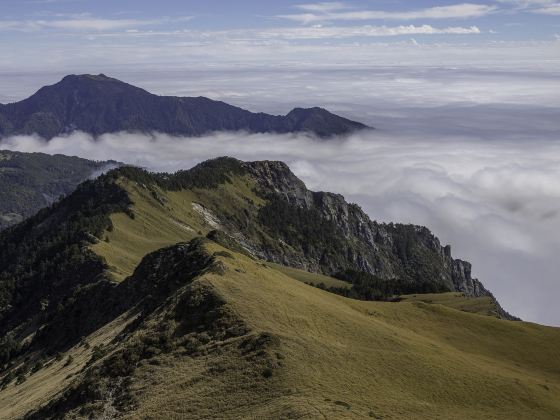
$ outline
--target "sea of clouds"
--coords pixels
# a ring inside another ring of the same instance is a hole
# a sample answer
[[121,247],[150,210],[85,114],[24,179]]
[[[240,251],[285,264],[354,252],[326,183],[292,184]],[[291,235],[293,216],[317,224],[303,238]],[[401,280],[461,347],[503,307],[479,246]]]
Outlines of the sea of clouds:
[[177,138],[162,134],[112,133],[95,138],[80,132],[46,141],[34,136],[15,136],[0,140],[0,149],[72,155],[99,160],[113,159],[159,171],[171,171],[188,168],[206,159],[226,155],[245,160],[271,159],[284,161],[312,189],[341,193],[350,201],[358,203],[373,219],[426,225],[445,243],[451,244],[454,257],[472,262],[474,274],[494,293],[505,308],[522,319],[560,326],[560,311],[556,302],[560,292],[559,270],[560,240],[560,98],[560,76],[546,69],[516,70],[489,68],[378,67],[365,69],[291,70],[264,70],[236,71],[131,73],[118,76],[161,94],[204,95],[256,110],[285,114],[292,106],[318,105],[374,126],[375,130],[324,140],[307,135],[282,135],[235,133],[217,133],[197,138]]
[[560,318],[555,302],[560,292],[560,283],[557,278],[560,222],[560,144],[548,140],[525,142],[503,140],[489,142],[483,139],[468,137],[441,137],[430,139],[410,136],[396,137],[388,132],[372,131],[326,141],[303,135],[274,135],[235,133],[220,133],[198,138],[176,138],[161,134],[147,135],[127,133],[107,134],[96,139],[84,133],[76,133],[48,141],[28,136],[11,137],[2,141],[0,148],[31,152],[60,153],[100,160],[113,159],[159,171],[171,171],[190,167],[203,160],[219,156],[232,156],[244,160],[274,159],[287,162],[293,171],[312,189],[343,193],[348,200],[359,203],[373,219],[427,225],[445,243],[452,244],[454,256],[471,261],[476,275],[495,293],[506,309],[525,319],[546,323],[560,325]]

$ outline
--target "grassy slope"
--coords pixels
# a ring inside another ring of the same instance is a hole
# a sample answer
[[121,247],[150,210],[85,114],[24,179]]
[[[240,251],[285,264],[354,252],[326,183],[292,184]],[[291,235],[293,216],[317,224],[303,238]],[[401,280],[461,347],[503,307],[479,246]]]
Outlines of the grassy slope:
[[475,298],[465,297],[463,293],[451,292],[450,293],[403,295],[399,297],[404,301],[411,302],[421,302],[431,304],[437,304],[442,305],[462,311],[484,315],[493,316],[497,316],[497,310],[495,302],[494,303],[490,297],[479,297]]
[[[257,203],[261,200],[252,192],[253,185],[246,179],[241,179],[232,184],[221,185],[216,191],[209,190],[166,192],[153,187],[161,201],[155,198],[151,191],[127,180],[120,181],[127,190],[133,203],[134,220],[123,213],[111,215],[115,230],[106,233],[100,242],[93,246],[93,250],[106,259],[116,280],[120,281],[130,275],[143,257],[148,253],[181,241],[187,241],[201,234],[205,234],[214,229],[203,216],[193,209],[192,203],[198,203],[208,207],[222,208],[225,203],[242,209],[246,202],[244,197],[248,197]],[[466,299],[459,293],[447,293],[445,294],[417,295],[402,296],[406,300],[416,300],[449,306],[464,311],[491,315],[495,315],[495,307],[489,298]],[[272,263],[265,263],[270,267],[277,270],[294,279],[315,285],[322,283],[328,287],[351,288],[350,284],[330,277]]]
[[[401,303],[360,302],[342,298],[306,285],[301,282],[315,282],[309,273],[277,266],[267,266],[235,253],[235,260],[223,259],[230,268],[225,276],[208,276],[206,280],[222,294],[232,308],[256,331],[268,331],[279,337],[285,366],[276,372],[271,380],[270,395],[258,399],[260,407],[237,405],[236,398],[247,403],[252,399],[245,387],[242,398],[233,391],[243,383],[244,376],[235,370],[224,382],[204,375],[205,367],[200,361],[175,359],[154,370],[148,366],[145,375],[155,379],[149,387],[137,384],[143,402],[137,415],[160,413],[179,416],[188,413],[189,402],[202,415],[215,416],[228,405],[231,410],[226,416],[274,416],[282,414],[347,417],[374,416],[400,418],[554,418],[560,416],[560,332],[556,329],[524,323],[512,323],[465,312],[487,314],[491,309],[486,301],[465,299],[455,294],[406,296]],[[235,205],[243,205],[242,196],[251,190],[249,185],[225,185],[216,192],[165,192],[167,203],[163,206],[147,191],[135,186],[127,186],[135,203],[133,220],[124,215],[113,215],[114,231],[108,232],[109,242],[102,241],[94,247],[113,266],[117,279],[127,276],[146,253],[166,245],[190,238],[213,229],[192,207],[192,202],[203,204],[223,199],[224,193],[239,200]],[[222,364],[235,363],[226,353]]]
[[[124,179],[118,181],[126,188],[133,203],[134,220],[123,213],[114,214],[110,217],[114,226],[113,232],[107,232],[100,242],[93,247],[94,251],[106,259],[116,280],[122,280],[131,274],[146,253],[183,241],[188,241],[196,236],[205,235],[215,228],[198,212],[193,209],[193,203],[200,204],[206,207],[219,208],[225,213],[244,208],[248,197],[256,203],[263,201],[251,191],[253,186],[248,179],[242,177],[235,179],[233,184],[227,183],[215,189],[200,190],[164,191],[153,186],[150,190]],[[158,198],[154,197],[152,191],[156,192]]]
[[[8,419],[21,418],[29,411],[47,403],[54,397],[68,386],[90,359],[94,347],[107,344],[112,340],[134,319],[134,315],[124,314],[84,339],[88,346],[81,344],[76,346],[65,352],[59,360],[53,358],[47,362],[44,368],[28,377],[26,381],[19,385],[10,385],[0,392],[0,419]],[[67,362],[71,356],[72,362]]]
[[[196,357],[182,353],[162,354],[149,363],[142,363],[132,377],[132,389],[138,401],[138,407],[128,418],[353,418],[502,418],[558,418],[560,412],[560,330],[526,323],[511,322],[411,300],[395,303],[354,301],[303,284],[300,273],[273,268],[245,256],[229,251],[217,257],[225,268],[224,275],[208,273],[196,280],[202,287],[210,288],[225,301],[228,308],[249,327],[253,337],[263,332],[274,338],[265,358],[249,359],[242,352],[243,337],[208,345],[220,347]],[[11,385],[0,393],[0,418],[14,418],[46,401],[63,388],[90,356],[91,348],[76,347],[63,356],[73,355],[75,364],[65,367],[61,361],[41,370],[19,386]],[[122,317],[85,339],[93,346],[110,341],[129,320]],[[262,375],[263,361],[267,357],[276,360],[270,378]],[[225,251],[220,245],[209,244],[209,252]]]
[[[120,281],[130,275],[143,257],[148,253],[181,241],[187,241],[199,235],[205,235],[215,228],[198,212],[193,207],[193,202],[207,207],[220,209],[220,214],[229,213],[245,208],[248,199],[257,204],[263,204],[262,200],[253,193],[254,184],[249,178],[235,178],[232,184],[228,183],[220,186],[215,190],[164,191],[155,187],[146,188],[126,179],[120,179],[121,185],[126,188],[133,203],[134,220],[124,213],[113,214],[111,217],[115,230],[106,233],[99,243],[93,246],[93,250],[106,259],[116,280]],[[417,295],[402,296],[407,300],[416,300],[448,306],[464,311],[490,315],[495,315],[496,308],[489,298],[470,299],[456,293]],[[326,287],[351,288],[351,284],[330,277],[272,263],[265,263],[270,267],[280,271],[286,275],[302,282],[317,285],[323,283]]]
[[307,284],[316,285],[324,284],[327,287],[345,288],[350,290],[351,284],[347,282],[331,277],[324,275],[313,273],[298,269],[281,265],[276,263],[266,262],[265,264],[269,267],[282,273],[289,277]]
[[[502,418],[558,418],[560,414],[560,330],[526,323],[505,321],[420,302],[383,303],[354,301],[314,288],[239,254],[234,254],[234,258],[219,257],[226,267],[226,275],[208,274],[201,279],[216,290],[229,306],[255,333],[266,332],[277,338],[276,353],[281,355],[282,365],[273,370],[266,393],[262,394],[262,378],[242,374],[244,365],[233,350],[226,350],[218,363],[215,356],[209,356],[205,365],[186,357],[167,362],[162,368],[144,372],[144,378],[151,381],[149,386],[142,385],[142,380],[137,380],[136,389],[142,389],[140,408],[130,418],[156,415],[169,418],[195,414],[199,417],[294,418],[306,417],[347,418]],[[221,364],[226,374],[218,377],[204,374],[205,366]],[[255,380],[253,402],[246,381]],[[213,251],[223,250],[218,245],[211,245]]]

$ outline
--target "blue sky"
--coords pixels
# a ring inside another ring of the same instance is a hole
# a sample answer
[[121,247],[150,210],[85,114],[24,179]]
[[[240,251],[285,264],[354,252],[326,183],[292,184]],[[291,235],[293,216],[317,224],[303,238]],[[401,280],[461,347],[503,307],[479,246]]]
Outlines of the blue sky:
[[[128,67],[166,68],[193,65],[209,67],[314,65],[383,61],[391,65],[402,57],[432,65],[455,65],[453,58],[468,61],[508,55],[509,59],[554,61],[560,54],[560,0],[489,0],[485,2],[388,0],[317,2],[291,0],[279,2],[265,1],[185,1],[34,0],[1,0],[0,6],[0,53],[3,58],[0,71],[84,71],[105,68],[114,71]],[[432,50],[414,51],[412,46],[433,46]]]
[[[120,33],[159,33],[161,37],[167,32],[188,31],[266,30],[278,29],[277,33],[267,35],[271,38],[299,40],[336,40],[407,37],[431,38],[430,42],[455,42],[470,38],[469,42],[492,40],[554,40],[560,32],[560,0],[496,0],[483,2],[477,1],[418,1],[386,0],[331,2],[311,2],[292,0],[279,2],[250,0],[246,1],[215,0],[202,2],[189,0],[132,1],[86,0],[1,0],[0,34],[2,38],[23,43],[27,41],[72,34],[76,36],[99,36],[105,34],[116,36]],[[259,34],[250,33],[246,36],[258,37]]]

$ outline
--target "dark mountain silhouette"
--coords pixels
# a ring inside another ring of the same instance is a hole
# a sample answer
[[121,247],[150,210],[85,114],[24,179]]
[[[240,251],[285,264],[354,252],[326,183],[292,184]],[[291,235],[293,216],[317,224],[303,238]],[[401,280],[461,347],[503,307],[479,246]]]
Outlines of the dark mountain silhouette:
[[255,113],[221,102],[202,97],[177,97],[159,96],[113,78],[101,75],[69,75],[54,85],[44,87],[30,97],[19,102],[0,106],[0,135],[27,134],[37,134],[48,139],[61,134],[79,130],[95,135],[121,131],[160,132],[175,135],[196,136],[215,131],[245,130],[256,133],[274,133],[308,132],[324,137],[343,134],[368,127],[362,124],[333,114],[322,108],[294,109],[285,116],[276,116],[263,113]]

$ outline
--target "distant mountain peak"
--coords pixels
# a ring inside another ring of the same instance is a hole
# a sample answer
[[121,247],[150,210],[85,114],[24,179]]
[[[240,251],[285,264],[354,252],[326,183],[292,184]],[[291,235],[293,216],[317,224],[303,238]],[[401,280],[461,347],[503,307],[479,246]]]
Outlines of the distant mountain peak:
[[[152,94],[140,88],[119,80],[115,78],[109,77],[102,73],[97,75],[90,74],[68,75],[53,85],[47,86],[41,89],[46,89],[50,91],[54,91],[62,94],[71,93],[66,90],[71,87],[75,92],[86,91],[93,86],[99,89],[104,89],[100,92],[100,95],[110,95],[111,93],[115,93],[114,89],[118,89],[120,93],[127,90],[141,92],[147,95],[152,95]],[[34,98],[32,96],[26,100]]]
[[65,76],[62,80],[72,79],[93,80],[118,80],[109,77],[102,73],[101,73],[97,75],[89,74],[72,74]]
[[280,133],[309,132],[321,137],[328,137],[350,133],[354,131],[369,128],[365,125],[334,114],[322,108],[295,108],[284,116],[255,113],[221,102],[202,97],[176,97],[155,95],[145,90],[105,75],[75,74],[64,77],[59,83],[41,88],[37,93],[22,101],[7,105],[0,105],[0,136],[20,134],[37,134],[48,139],[77,129],[95,135],[122,131],[145,132],[158,132],[182,136],[198,136],[217,131],[245,131],[253,133]]

